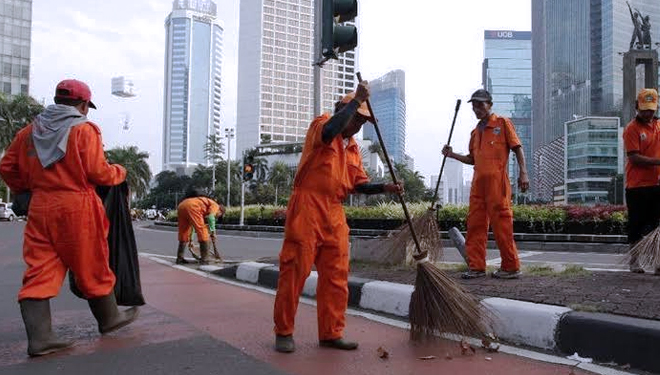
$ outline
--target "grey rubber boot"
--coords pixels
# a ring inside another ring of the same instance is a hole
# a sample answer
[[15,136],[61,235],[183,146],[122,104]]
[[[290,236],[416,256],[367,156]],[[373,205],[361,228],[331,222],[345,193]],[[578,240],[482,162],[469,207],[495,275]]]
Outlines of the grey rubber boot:
[[25,326],[28,339],[28,345],[27,352],[29,356],[41,356],[67,349],[73,346],[73,342],[58,340],[52,331],[50,304],[49,299],[24,299],[19,302],[22,316]]
[[133,322],[137,317],[139,312],[138,307],[132,307],[122,311],[118,309],[114,292],[109,294],[109,295],[88,300],[89,307],[98,323],[98,329],[101,334],[105,334],[119,329]]
[[201,258],[199,262],[200,265],[206,265],[210,264],[209,253],[209,243],[208,241],[206,242],[200,242],[200,258]]
[[184,254],[186,249],[187,244],[184,242],[179,242],[177,253],[176,264],[188,264],[189,262],[184,258]]
[[276,334],[275,350],[282,353],[291,353],[295,351],[295,343],[293,339],[292,335],[285,336],[277,335]]

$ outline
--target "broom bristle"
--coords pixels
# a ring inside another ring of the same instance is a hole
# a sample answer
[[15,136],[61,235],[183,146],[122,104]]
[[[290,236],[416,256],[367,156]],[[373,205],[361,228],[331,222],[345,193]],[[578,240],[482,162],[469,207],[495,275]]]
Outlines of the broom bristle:
[[452,333],[481,339],[489,336],[492,319],[476,298],[462,288],[463,287],[430,262],[426,261],[418,263],[415,287],[410,300],[409,313],[411,328],[411,340],[418,341],[434,337],[441,333]]
[[631,260],[636,259],[642,267],[651,267],[655,269],[660,268],[660,227],[658,227],[638,241],[630,250],[623,259],[621,263],[630,264]]
[[[430,262],[438,260],[442,257],[442,240],[440,234],[440,230],[436,218],[436,210],[429,209],[426,213],[412,220],[412,224],[420,244],[421,252],[427,251]],[[396,264],[404,263],[404,261],[412,262],[412,254],[416,252],[416,247],[413,240],[410,226],[406,223],[399,228],[395,233],[386,239],[387,243],[383,261],[387,263]]]

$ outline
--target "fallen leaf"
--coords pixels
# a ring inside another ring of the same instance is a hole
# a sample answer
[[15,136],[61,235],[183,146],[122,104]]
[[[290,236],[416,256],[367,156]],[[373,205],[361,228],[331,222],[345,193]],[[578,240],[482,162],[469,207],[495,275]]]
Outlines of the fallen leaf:
[[430,355],[428,356],[418,357],[419,360],[429,360],[436,359],[436,356]]
[[454,358],[448,353],[446,353],[445,359],[447,360],[451,360]]
[[485,360],[490,361],[493,359],[490,357],[485,357]]
[[382,347],[379,347],[377,350],[377,351],[379,358],[384,359],[388,359],[389,357],[389,352]]
[[474,347],[472,347],[465,339],[463,340],[462,340],[460,344],[461,350],[461,354],[464,355],[466,355],[470,350],[473,354],[477,352],[476,351]]

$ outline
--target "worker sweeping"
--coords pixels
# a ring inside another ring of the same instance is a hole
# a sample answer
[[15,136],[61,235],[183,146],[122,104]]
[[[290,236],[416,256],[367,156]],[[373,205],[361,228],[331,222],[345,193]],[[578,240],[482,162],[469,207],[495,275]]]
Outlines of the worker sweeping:
[[209,254],[209,242],[210,238],[209,231],[205,223],[205,217],[211,215],[216,216],[222,213],[221,206],[212,199],[208,197],[199,189],[189,189],[177,210],[178,214],[178,244],[176,264],[185,264],[189,263],[183,256],[192,234],[192,229],[195,229],[200,247],[200,264],[204,265],[210,263]]
[[68,268],[74,273],[76,284],[86,299],[102,333],[109,333],[130,323],[138,316],[137,306],[123,311],[118,310],[114,292],[115,276],[109,266],[108,232],[109,224],[104,207],[95,190],[97,185],[117,185],[126,179],[126,171],[121,165],[109,165],[105,158],[100,129],[86,118],[90,108],[97,108],[92,102],[90,88],[81,81],[69,79],[57,84],[54,100],[56,104],[48,106],[32,123],[19,131],[0,162],[0,174],[11,190],[17,193],[32,192],[24,234],[23,257],[27,266],[18,298],[28,338],[28,355],[33,356],[43,355],[69,348],[73,343],[56,339],[51,327],[50,299],[58,295]]
[[[216,232],[217,222],[224,214],[224,208],[220,205],[219,217],[216,220],[216,216],[212,214],[206,216],[206,222],[208,226],[210,242],[213,247],[213,254],[217,262],[222,262],[222,258],[218,249]],[[195,253],[194,244],[194,238],[196,234],[194,227],[191,229],[191,233],[188,244],[188,248],[191,254],[198,260],[200,260],[199,255]]]
[[403,192],[400,184],[371,184],[363,168],[359,147],[353,137],[371,117],[365,101],[369,96],[368,84],[364,82],[359,84],[356,92],[348,94],[335,105],[335,115],[324,114],[314,119],[308,130],[287,211],[284,242],[279,257],[279,277],[274,309],[274,316],[276,340],[275,350],[287,353],[296,350],[293,338],[295,317],[301,292],[314,264],[318,272],[317,300],[319,345],[326,347],[348,350],[357,349],[358,343],[344,340],[345,312],[348,301],[349,244],[348,229],[342,203],[349,193],[375,194],[389,192]]
[[489,223],[492,228],[502,261],[501,268],[491,275],[496,278],[512,279],[520,277],[520,264],[517,250],[513,235],[513,215],[511,207],[511,189],[507,171],[510,149],[515,153],[520,170],[518,182],[521,191],[525,192],[530,186],[522,146],[510,119],[492,113],[492,96],[487,90],[481,89],[473,93],[470,100],[475,114],[480,121],[471,134],[468,155],[455,154],[447,144],[443,149],[442,154],[475,167],[471,188],[467,221],[467,232],[466,251],[469,261],[469,270],[461,276],[468,279],[486,276],[486,248]]
[[[642,89],[638,94],[636,105],[637,115],[624,129],[623,136],[625,151],[627,156],[626,169],[626,203],[628,210],[628,241],[631,248],[646,235],[650,233],[660,225],[660,122],[655,115],[658,108],[658,92],[654,89]],[[637,257],[631,256],[629,263],[630,271],[634,273],[645,273]],[[660,269],[656,269],[656,274],[660,274]]]

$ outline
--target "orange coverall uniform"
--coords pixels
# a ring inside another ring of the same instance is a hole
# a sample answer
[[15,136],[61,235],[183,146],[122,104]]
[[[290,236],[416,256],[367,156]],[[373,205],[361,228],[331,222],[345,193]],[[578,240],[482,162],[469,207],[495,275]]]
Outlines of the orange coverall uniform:
[[294,182],[294,189],[288,205],[285,229],[285,237],[280,256],[278,288],[274,308],[275,334],[285,336],[293,334],[295,317],[301,292],[314,263],[318,272],[317,299],[318,333],[320,341],[342,338],[345,325],[345,312],[348,303],[349,241],[349,231],[342,202],[357,185],[367,183],[369,179],[364,171],[358,145],[351,136],[346,147],[341,134],[334,138],[329,145],[322,142],[322,130],[331,115],[323,114],[314,120],[308,130],[302,156]]
[[178,238],[179,242],[189,242],[192,234],[192,228],[194,227],[199,242],[206,242],[210,240],[209,232],[206,225],[204,218],[209,215],[217,215],[220,209],[220,205],[208,197],[195,197],[184,199],[178,206]]
[[44,170],[37,156],[32,140],[32,125],[28,125],[18,133],[0,163],[0,174],[11,190],[16,192],[31,191],[32,195],[24,235],[23,256],[27,265],[18,299],[48,299],[56,296],[61,288],[67,269],[71,269],[76,277],[76,284],[86,298],[96,298],[112,293],[116,278],[109,266],[109,250],[107,240],[109,225],[104,206],[95,191],[96,185],[116,185],[125,180],[126,171],[122,166],[108,164],[105,157],[99,128],[90,121],[71,127],[65,157]]
[[500,268],[504,271],[518,271],[520,266],[516,245],[513,238],[513,215],[511,207],[511,191],[507,168],[510,150],[521,145],[512,123],[510,119],[491,114],[485,128],[481,132],[477,127],[472,131],[469,146],[469,153],[474,159],[474,172],[470,195],[467,228],[466,251],[469,262],[469,269],[477,271],[486,271],[486,247],[489,224],[491,225],[502,260]]

